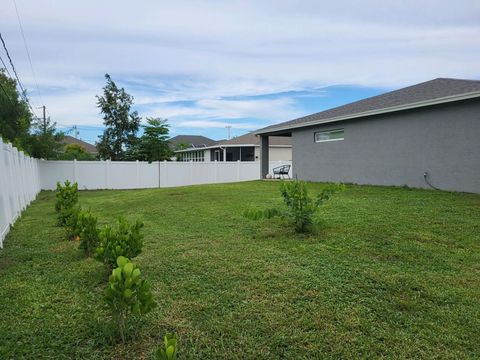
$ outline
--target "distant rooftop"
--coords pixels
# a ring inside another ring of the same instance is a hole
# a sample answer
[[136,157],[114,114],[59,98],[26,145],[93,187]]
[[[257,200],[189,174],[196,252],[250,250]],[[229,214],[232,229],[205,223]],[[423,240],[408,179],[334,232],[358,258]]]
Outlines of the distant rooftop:
[[65,135],[63,139],[63,143],[67,145],[70,144],[77,144],[81,146],[85,149],[87,153],[95,154],[98,153],[97,147],[93,145],[80,139],[67,135]]
[[[256,135],[253,131],[249,133],[233,138],[229,140],[220,140],[209,146],[206,148],[232,147],[239,146],[260,146],[260,137]],[[279,136],[271,136],[269,139],[269,146],[278,146],[291,147],[291,137]],[[180,150],[176,152],[192,151],[195,147],[190,147],[187,149]]]
[[189,148],[190,147],[194,148],[203,147],[214,145],[217,141],[211,139],[207,137],[198,135],[177,135],[169,140],[173,147],[174,147],[179,144],[187,144]]

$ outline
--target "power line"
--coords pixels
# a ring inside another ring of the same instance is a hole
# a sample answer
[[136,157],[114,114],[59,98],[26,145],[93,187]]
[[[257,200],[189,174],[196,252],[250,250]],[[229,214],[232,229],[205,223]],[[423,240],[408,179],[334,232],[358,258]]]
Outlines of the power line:
[[3,45],[3,47],[6,53],[13,71],[18,82],[19,86],[22,91],[22,94],[24,99],[27,103],[34,116],[38,119],[38,117],[33,109],[33,108],[29,101],[27,95],[26,97],[26,92],[21,82],[17,72],[13,64],[13,62],[7,48],[4,40],[0,31],[0,39]]
[[3,66],[5,69],[9,77],[12,78],[12,77],[2,57],[1,56],[0,54],[0,60],[3,65]]
[[43,99],[41,95],[36,77],[31,58],[26,39],[18,10],[17,5],[15,0],[13,0],[14,5],[21,32],[21,33],[29,62],[33,77],[36,87],[38,94],[42,103],[44,103]]

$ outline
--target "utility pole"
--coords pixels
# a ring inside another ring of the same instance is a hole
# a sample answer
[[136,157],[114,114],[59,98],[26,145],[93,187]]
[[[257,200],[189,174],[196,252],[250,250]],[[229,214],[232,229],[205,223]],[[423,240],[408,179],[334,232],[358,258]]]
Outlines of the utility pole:
[[46,109],[45,105],[42,106],[43,110],[43,132],[45,135],[47,131],[46,114]]
[[227,140],[230,140],[230,131],[232,127],[231,125],[228,125],[226,126],[227,130]]

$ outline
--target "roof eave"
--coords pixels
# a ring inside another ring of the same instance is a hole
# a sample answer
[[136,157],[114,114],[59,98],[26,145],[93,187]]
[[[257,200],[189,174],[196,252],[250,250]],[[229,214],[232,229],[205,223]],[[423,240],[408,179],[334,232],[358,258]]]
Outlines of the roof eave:
[[[180,153],[192,151],[205,150],[222,148],[241,147],[258,147],[261,145],[257,144],[228,144],[226,145],[220,145],[201,148],[191,148],[179,150],[174,151],[174,153]],[[292,145],[286,144],[284,145],[278,144],[274,145],[270,145],[270,147],[292,147]]]
[[362,112],[349,115],[341,116],[321,120],[317,120],[284,126],[273,127],[270,129],[261,129],[254,132],[255,135],[259,135],[279,132],[280,131],[288,130],[322,124],[335,122],[376,115],[400,111],[429,106],[476,98],[480,96],[480,91],[476,91],[459,95],[453,95],[432,100],[422,101],[399,106],[390,107]]

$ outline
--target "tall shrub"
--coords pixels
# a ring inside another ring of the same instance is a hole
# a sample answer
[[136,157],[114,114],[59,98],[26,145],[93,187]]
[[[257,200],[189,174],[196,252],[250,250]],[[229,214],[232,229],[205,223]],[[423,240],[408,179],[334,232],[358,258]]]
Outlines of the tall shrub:
[[143,246],[143,236],[140,231],[144,224],[139,220],[132,224],[128,223],[124,217],[118,218],[116,227],[106,226],[99,232],[99,245],[95,251],[95,257],[101,261],[112,267],[115,265],[116,261],[119,256],[124,256],[129,258],[133,258],[140,254]]
[[63,226],[67,225],[69,219],[73,214],[75,205],[78,203],[78,183],[70,183],[70,181],[66,180],[63,186],[60,182],[57,182],[56,194],[56,198],[55,209],[57,213],[57,219],[58,225]]

